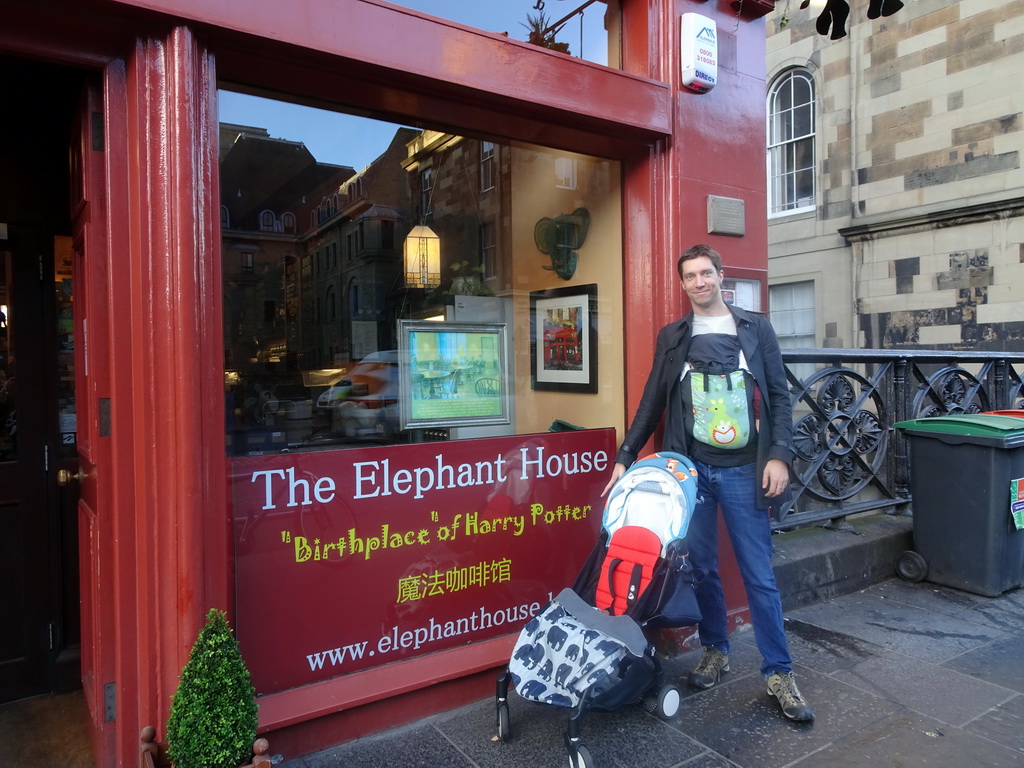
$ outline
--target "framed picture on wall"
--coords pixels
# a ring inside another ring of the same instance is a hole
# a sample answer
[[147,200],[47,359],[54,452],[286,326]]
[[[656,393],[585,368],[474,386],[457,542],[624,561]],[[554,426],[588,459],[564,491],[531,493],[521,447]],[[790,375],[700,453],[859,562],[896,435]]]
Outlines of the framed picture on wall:
[[550,289],[532,292],[530,296],[531,352],[531,381],[534,390],[585,393],[597,393],[597,284],[589,285]]
[[506,353],[506,326],[502,323],[465,323],[399,320],[399,356],[401,363],[398,373],[400,418],[402,428],[445,427],[510,424],[510,398],[508,386],[508,373],[505,369]]

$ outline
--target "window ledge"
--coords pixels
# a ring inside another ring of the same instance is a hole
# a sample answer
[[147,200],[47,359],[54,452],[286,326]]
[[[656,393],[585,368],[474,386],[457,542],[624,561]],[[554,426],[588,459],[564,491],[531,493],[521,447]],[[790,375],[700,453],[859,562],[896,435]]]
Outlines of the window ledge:
[[809,218],[816,214],[817,210],[816,206],[807,206],[799,208],[767,214],[769,221],[790,217],[795,217]]

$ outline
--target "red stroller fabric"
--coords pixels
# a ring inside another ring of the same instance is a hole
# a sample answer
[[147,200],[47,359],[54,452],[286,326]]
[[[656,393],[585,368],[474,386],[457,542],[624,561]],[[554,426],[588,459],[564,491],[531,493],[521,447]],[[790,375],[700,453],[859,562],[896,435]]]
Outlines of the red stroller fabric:
[[662,541],[658,535],[647,527],[631,525],[621,527],[615,531],[609,543],[596,587],[595,604],[598,609],[605,610],[612,615],[624,615],[650,582],[662,551]]

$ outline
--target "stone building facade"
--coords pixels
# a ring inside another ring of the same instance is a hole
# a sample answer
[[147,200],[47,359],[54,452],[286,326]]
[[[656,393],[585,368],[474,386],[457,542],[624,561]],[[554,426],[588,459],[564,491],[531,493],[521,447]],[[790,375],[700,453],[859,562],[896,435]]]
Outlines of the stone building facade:
[[1024,172],[1020,166],[1024,140],[1024,101],[1019,80],[1024,68],[1024,2],[919,0],[887,18],[867,19],[868,3],[852,0],[847,35],[836,39],[817,33],[815,12],[783,1],[769,17],[767,29],[769,172],[769,266],[772,314],[786,345],[805,347],[1024,350]]

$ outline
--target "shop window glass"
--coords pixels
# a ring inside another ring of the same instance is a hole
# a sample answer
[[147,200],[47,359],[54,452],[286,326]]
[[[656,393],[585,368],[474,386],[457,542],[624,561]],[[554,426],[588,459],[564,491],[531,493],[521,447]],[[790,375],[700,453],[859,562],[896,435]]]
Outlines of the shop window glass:
[[596,63],[616,67],[620,67],[620,0],[578,0],[574,2],[555,2],[540,0],[502,0],[498,2],[466,2],[462,0],[395,0],[395,4],[511,38],[536,44]]
[[[60,440],[56,455],[60,458],[77,458],[77,418],[75,382],[74,346],[75,342],[74,323],[75,294],[73,290],[72,263],[75,253],[71,237],[54,236],[54,279],[56,322],[58,337],[57,351],[58,377],[56,389]],[[7,455],[6,447],[17,447],[17,416],[14,399],[15,389],[13,362],[5,353],[0,368],[4,378],[0,383],[0,413],[7,409],[7,416],[0,423],[0,459]],[[10,305],[0,306],[0,337],[7,343],[10,330],[8,324]],[[3,446],[7,440],[14,440],[14,446]],[[5,342],[2,349],[6,350],[10,347]]]
[[[544,432],[556,420],[585,427],[622,426],[613,414],[623,413],[621,173],[616,161],[521,143],[509,144],[328,112],[221,91],[221,120],[233,127],[221,137],[221,201],[234,227],[222,237],[227,448],[232,455],[356,447]],[[543,356],[545,317],[534,317],[537,296],[554,289],[572,294],[577,287],[587,310],[576,315],[560,298],[550,320],[561,333],[579,317],[594,316],[597,344],[593,369],[577,356]],[[543,367],[558,362],[584,369],[594,388],[577,394],[537,386],[530,367],[539,360]],[[423,287],[416,285],[405,262],[407,242],[424,227],[435,239],[412,253],[437,274]],[[487,398],[503,397],[499,423],[479,423],[457,417]],[[436,322],[447,332],[413,350],[409,323]],[[265,211],[292,211],[298,231],[265,230]],[[321,148],[311,130],[319,123],[324,134],[346,136],[344,157]],[[408,413],[436,399],[439,424],[423,429]],[[499,328],[504,347],[487,335],[467,341],[455,332],[468,326]],[[481,158],[490,156],[494,189],[479,195]],[[552,168],[572,169],[573,189],[552,184]],[[272,121],[289,110],[304,110],[292,130]],[[243,97],[262,109],[244,116],[232,110]],[[359,176],[359,205],[345,192]],[[557,272],[569,261],[576,269],[566,276]]]

